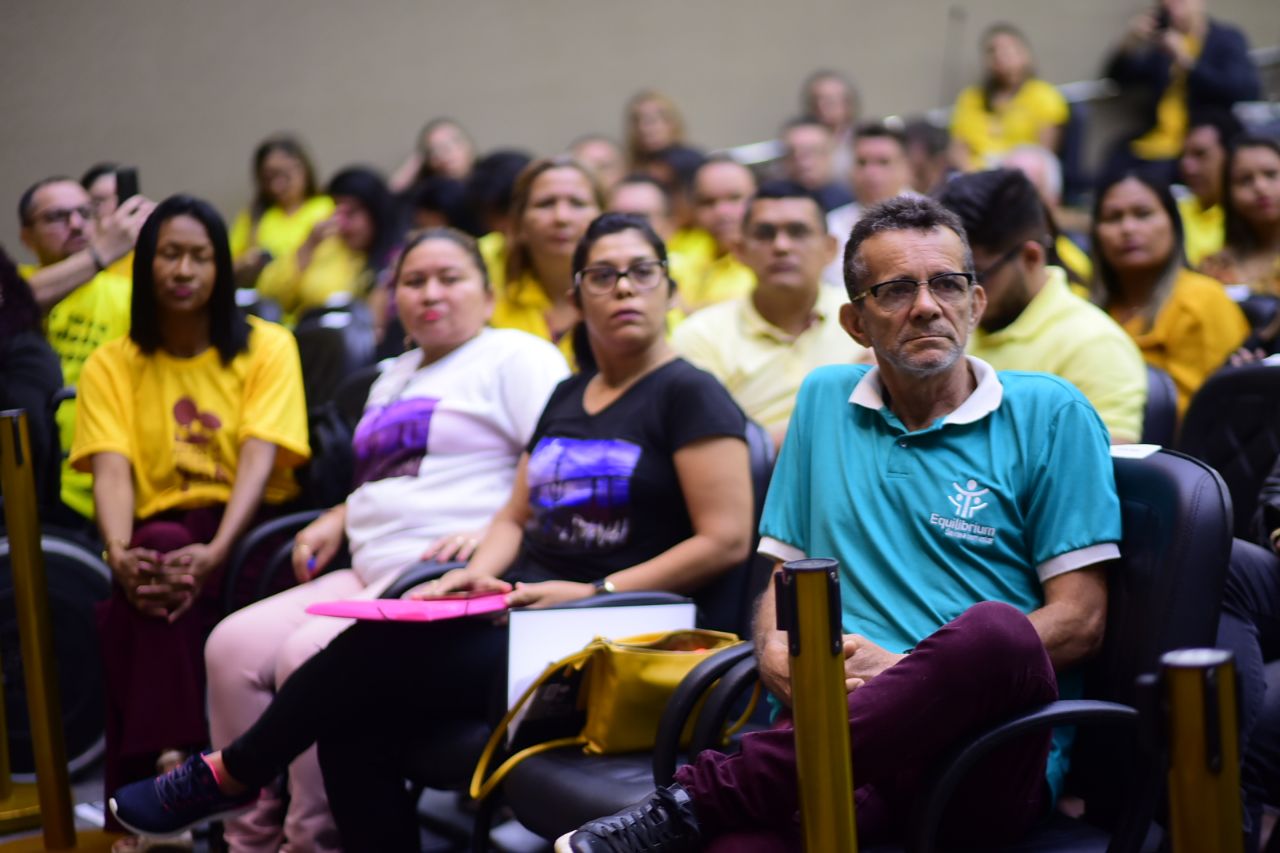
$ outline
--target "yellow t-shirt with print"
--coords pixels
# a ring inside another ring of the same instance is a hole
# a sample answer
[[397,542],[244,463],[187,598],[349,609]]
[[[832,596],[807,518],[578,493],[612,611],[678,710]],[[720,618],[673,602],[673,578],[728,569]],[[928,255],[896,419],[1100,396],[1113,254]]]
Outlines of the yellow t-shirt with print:
[[372,277],[366,269],[366,257],[364,253],[351,251],[339,236],[331,236],[320,242],[313,251],[310,263],[305,270],[299,268],[295,251],[279,256],[265,267],[255,287],[261,296],[276,300],[283,308],[290,323],[309,310],[323,305],[332,297],[339,294],[352,294],[361,298],[372,289]]
[[91,456],[108,451],[126,456],[132,467],[135,492],[135,517],[142,520],[166,511],[227,503],[234,485],[241,445],[250,437],[272,442],[279,450],[262,499],[274,505],[294,498],[299,490],[291,470],[309,458],[307,422],[298,352],[292,335],[278,325],[251,316],[248,348],[224,366],[215,347],[191,358],[176,358],[159,349],[148,356],[128,337],[103,345],[86,363],[80,387],[80,416],[69,461],[78,471],[91,471]]
[[1013,96],[997,108],[989,111],[984,104],[984,95],[981,87],[973,86],[964,89],[958,97],[952,113],[951,135],[966,145],[971,155],[970,167],[974,169],[990,168],[992,158],[1020,145],[1040,144],[1041,132],[1046,128],[1060,126],[1068,120],[1069,110],[1066,100],[1052,83],[1033,78],[1024,82]]
[[269,252],[274,259],[293,254],[309,236],[315,225],[331,216],[334,210],[333,200],[327,195],[318,195],[307,200],[290,215],[278,207],[268,208],[259,219],[255,236],[251,214],[247,209],[240,212],[233,223],[229,238],[233,258],[238,259],[254,246]]
[[[61,363],[64,385],[71,388],[79,385],[82,370],[90,355],[102,345],[128,334],[130,328],[132,280],[104,270],[53,306],[44,320],[44,332]],[[85,517],[92,517],[92,477],[71,468],[66,457],[75,434],[78,400],[68,400],[61,405],[55,415],[63,457],[60,494],[62,502]],[[26,279],[38,269],[33,265],[20,265],[19,272]]]

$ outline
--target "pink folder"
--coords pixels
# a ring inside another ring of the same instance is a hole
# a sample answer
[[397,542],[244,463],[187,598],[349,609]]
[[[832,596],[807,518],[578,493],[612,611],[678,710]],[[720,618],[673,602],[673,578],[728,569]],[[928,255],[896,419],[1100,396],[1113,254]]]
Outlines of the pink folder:
[[305,608],[308,614],[349,618],[372,621],[424,622],[447,620],[490,613],[507,611],[506,594],[499,592],[473,596],[450,596],[421,600],[393,599],[359,600],[345,600],[315,603]]

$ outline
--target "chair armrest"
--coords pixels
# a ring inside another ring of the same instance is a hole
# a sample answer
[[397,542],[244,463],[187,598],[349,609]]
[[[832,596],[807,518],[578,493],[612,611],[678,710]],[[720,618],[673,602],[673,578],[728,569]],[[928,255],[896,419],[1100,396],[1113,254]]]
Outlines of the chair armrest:
[[709,692],[697,719],[689,745],[688,753],[691,757],[704,750],[722,748],[721,737],[735,703],[745,691],[755,686],[759,680],[758,666],[754,656],[745,656],[725,673]]
[[235,610],[235,592],[246,561],[250,554],[270,538],[287,533],[296,533],[323,513],[323,510],[307,510],[277,517],[257,526],[244,535],[236,545],[227,561],[223,582],[223,614],[229,614]]
[[450,561],[444,562],[427,560],[415,563],[404,570],[379,597],[385,599],[398,599],[414,587],[439,577],[451,570],[464,567],[468,564],[463,561]]
[[[653,754],[653,775],[656,786],[665,786],[672,783],[680,747],[680,739],[689,717],[705,693],[729,671],[744,662],[754,663],[752,644],[743,642],[713,654],[693,668],[683,679],[666,706],[658,727]],[[691,743],[697,743],[696,737]]]
[[940,821],[953,794],[976,764],[994,749],[1024,735],[1058,726],[1082,724],[1128,726],[1137,729],[1140,714],[1135,708],[1117,703],[1094,700],[1060,700],[1014,717],[987,730],[952,753],[940,763],[941,769],[933,777],[933,782],[923,790],[917,798],[906,849],[910,853],[935,850]]

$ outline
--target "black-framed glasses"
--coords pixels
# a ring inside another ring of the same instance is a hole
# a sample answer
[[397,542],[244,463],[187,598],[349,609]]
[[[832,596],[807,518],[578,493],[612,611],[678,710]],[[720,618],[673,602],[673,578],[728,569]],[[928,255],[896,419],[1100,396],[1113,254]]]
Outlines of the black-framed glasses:
[[1021,253],[1026,241],[1022,241],[1011,247],[1002,254],[999,258],[982,270],[975,272],[975,279],[977,283],[982,283],[1011,261]]
[[89,205],[68,208],[53,208],[34,214],[33,219],[47,225],[66,225],[70,223],[72,216],[78,214],[82,220],[89,220],[93,213],[93,208]]
[[926,280],[898,279],[876,284],[851,297],[851,302],[857,302],[869,296],[873,297],[878,305],[887,310],[899,310],[906,307],[915,301],[916,294],[920,287],[927,287],[934,300],[941,304],[955,305],[964,301],[976,279],[975,274],[964,272],[940,273]]
[[575,282],[581,287],[595,294],[604,295],[612,292],[621,278],[626,277],[636,291],[646,291],[654,289],[666,279],[666,262],[659,260],[647,260],[635,263],[622,270],[604,265],[584,268],[575,275]]

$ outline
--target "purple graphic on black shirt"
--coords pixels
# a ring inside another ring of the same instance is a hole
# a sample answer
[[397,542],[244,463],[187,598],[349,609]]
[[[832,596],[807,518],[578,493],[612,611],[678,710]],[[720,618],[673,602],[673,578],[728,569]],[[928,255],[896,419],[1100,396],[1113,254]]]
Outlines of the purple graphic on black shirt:
[[630,526],[630,481],[642,452],[640,446],[624,440],[590,440],[563,438],[543,438],[534,448],[528,464],[528,478],[533,516],[528,532],[546,540],[587,549],[613,548],[627,542]]
[[393,477],[417,476],[422,459],[427,454],[431,419],[439,400],[435,398],[413,398],[367,409],[356,428],[353,443],[355,457],[354,488],[366,483]]

